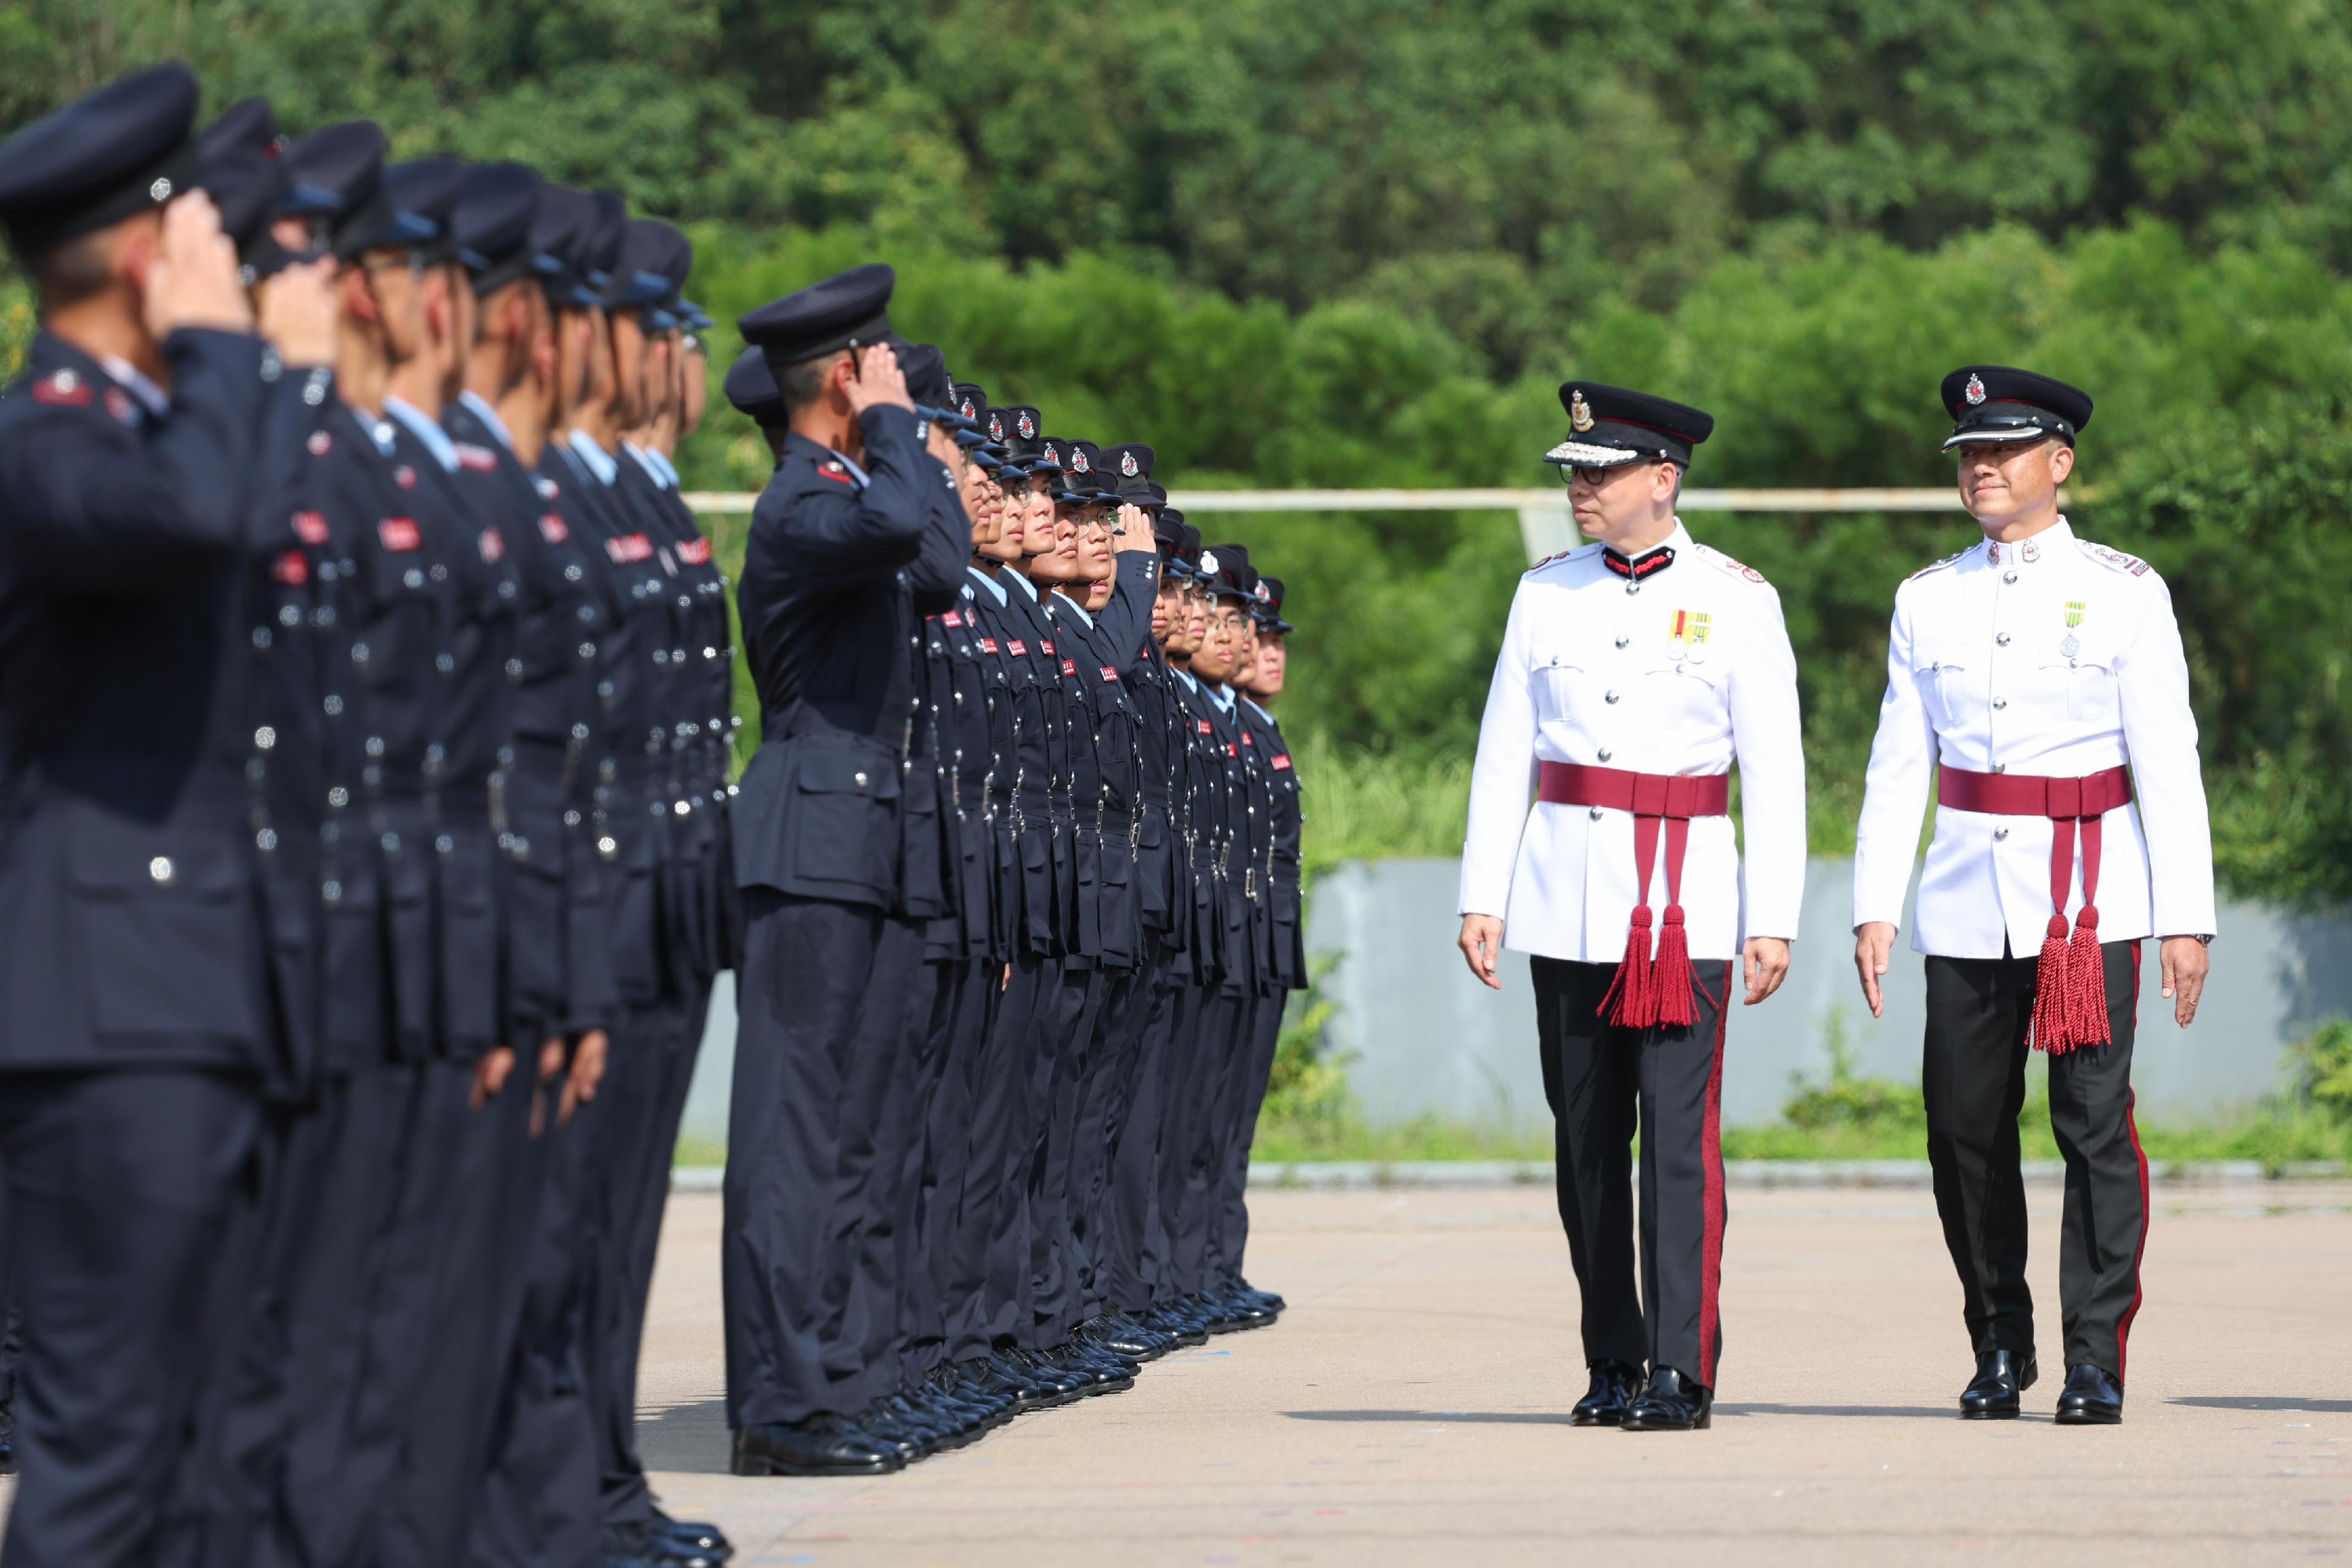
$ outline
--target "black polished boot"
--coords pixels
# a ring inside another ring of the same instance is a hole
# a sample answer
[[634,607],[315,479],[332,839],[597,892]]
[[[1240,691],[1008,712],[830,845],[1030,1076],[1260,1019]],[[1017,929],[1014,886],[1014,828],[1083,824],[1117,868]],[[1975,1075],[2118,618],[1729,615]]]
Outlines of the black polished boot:
[[2055,1419],[2059,1425],[2117,1425],[2123,1418],[2123,1389],[2119,1382],[2103,1368],[2088,1363],[2069,1367],[2067,1380],[2058,1400]]
[[1580,1427],[1621,1425],[1628,1406],[1643,1389],[1642,1370],[1617,1361],[1606,1360],[1591,1364],[1589,1393],[1572,1407],[1571,1424]]
[[822,1415],[796,1424],[769,1424],[740,1427],[734,1432],[730,1468],[735,1476],[878,1476],[902,1469],[906,1461],[899,1448],[873,1440],[835,1415]]
[[733,1555],[732,1545],[717,1524],[708,1521],[674,1520],[656,1506],[653,1511],[652,1531],[658,1542],[679,1552],[699,1553],[722,1563]]
[[1654,1371],[1646,1387],[1628,1404],[1619,1426],[1624,1432],[1706,1430],[1711,1427],[1712,1391],[1689,1380],[1673,1367],[1660,1366]]
[[2020,1415],[2021,1392],[2031,1387],[2038,1377],[2038,1364],[2030,1353],[2021,1357],[2007,1350],[1993,1350],[1978,1355],[1975,1376],[1959,1397],[1960,1414],[1965,1420],[2012,1419]]

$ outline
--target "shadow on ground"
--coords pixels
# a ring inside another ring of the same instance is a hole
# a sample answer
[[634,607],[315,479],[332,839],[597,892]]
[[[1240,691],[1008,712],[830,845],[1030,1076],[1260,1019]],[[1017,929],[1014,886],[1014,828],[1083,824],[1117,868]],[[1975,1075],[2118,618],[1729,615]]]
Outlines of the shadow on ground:
[[2171,1398],[2168,1403],[2175,1406],[2214,1409],[2343,1414],[2352,1413],[2352,1399],[2318,1399],[2298,1396],[2186,1396]]
[[[1318,1422],[1443,1424],[1572,1425],[1567,1410],[1556,1412],[1447,1412],[1366,1409],[1362,1410],[1296,1410],[1281,1412],[1286,1418]],[[1835,1417],[1883,1417],[1956,1419],[1956,1411],[1951,1408],[1853,1405],[1801,1405],[1741,1402],[1717,1404],[1713,1410],[1717,1416],[1769,1416]],[[2297,1408],[2327,1408],[2316,1404]]]
[[673,1406],[649,1416],[641,1414],[635,1426],[640,1458],[647,1471],[728,1474],[730,1441],[723,1397]]

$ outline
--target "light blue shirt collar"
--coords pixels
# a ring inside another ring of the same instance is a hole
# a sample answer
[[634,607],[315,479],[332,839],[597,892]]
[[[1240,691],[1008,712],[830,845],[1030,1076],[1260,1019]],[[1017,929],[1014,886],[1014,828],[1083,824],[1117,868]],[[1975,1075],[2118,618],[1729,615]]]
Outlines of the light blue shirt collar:
[[609,486],[614,483],[618,473],[617,460],[603,449],[583,431],[574,428],[567,434],[567,444],[588,466],[602,485]]
[[1245,703],[1259,717],[1269,725],[1274,722],[1271,714],[1253,700],[1244,699]]
[[1034,602],[1038,601],[1039,597],[1037,588],[1024,574],[1016,570],[1008,570],[1002,574],[1002,578],[1020,586]]
[[637,464],[659,488],[670,488],[671,480],[666,476],[656,457],[647,450],[625,443],[624,449]]
[[1080,604],[1065,593],[1056,591],[1055,597],[1060,604],[1075,613],[1088,629],[1092,629],[1095,623],[1092,616]]
[[1221,685],[1203,683],[1202,688],[1222,711],[1230,714],[1234,711],[1236,699],[1231,689]]
[[669,488],[678,488],[681,484],[681,478],[672,461],[664,453],[648,448],[643,455],[646,460],[656,466]]
[[[1006,590],[996,580],[978,568],[967,567],[971,577],[992,594],[1001,607],[1007,603]],[[965,592],[970,593],[969,584]]]
[[405,427],[430,453],[446,472],[456,472],[459,465],[455,444],[438,423],[427,418],[422,412],[397,397],[387,395],[384,400],[384,413]]
[[159,385],[129,362],[114,354],[98,356],[102,368],[142,404],[147,413],[155,418],[162,418],[169,413],[170,399]]
[[511,452],[514,445],[510,433],[493,405],[468,388],[459,392],[459,401],[465,404],[505,448]]
[[1201,689],[1201,682],[1185,670],[1171,664],[1171,672],[1186,684],[1188,688],[1197,691]]

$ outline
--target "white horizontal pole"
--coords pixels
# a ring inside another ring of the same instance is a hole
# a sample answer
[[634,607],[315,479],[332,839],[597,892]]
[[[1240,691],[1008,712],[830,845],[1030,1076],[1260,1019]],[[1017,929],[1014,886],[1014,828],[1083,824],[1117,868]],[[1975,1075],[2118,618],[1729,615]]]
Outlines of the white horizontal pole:
[[[1179,490],[1171,493],[1171,504],[1189,513],[1327,511],[1567,511],[1565,486],[1519,488]],[[1947,488],[1864,487],[1853,488],[1693,488],[1685,491],[1681,508],[1687,512],[1814,513],[1961,511],[1957,490]],[[752,510],[758,496],[751,493],[692,492],[682,497],[694,511],[715,514],[746,514]],[[2062,495],[2062,502],[2083,497]]]

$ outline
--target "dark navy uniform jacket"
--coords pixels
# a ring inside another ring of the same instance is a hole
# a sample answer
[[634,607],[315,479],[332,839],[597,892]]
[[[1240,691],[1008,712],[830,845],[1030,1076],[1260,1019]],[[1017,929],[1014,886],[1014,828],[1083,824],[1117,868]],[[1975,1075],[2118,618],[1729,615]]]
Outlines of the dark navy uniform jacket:
[[245,767],[253,750],[245,702],[257,445],[273,386],[296,386],[253,336],[184,329],[163,345],[174,383],[168,414],[155,420],[92,358],[45,331],[34,340],[25,373],[0,402],[0,1070],[114,1067],[162,1062],[263,1070],[278,1052]]
[[1270,816],[1259,860],[1260,902],[1266,908],[1270,931],[1270,980],[1277,989],[1303,988],[1307,982],[1302,935],[1301,841],[1303,823],[1297,779],[1289,749],[1273,716],[1244,695],[1237,706],[1244,728],[1254,741]]
[[864,413],[865,461],[858,466],[795,432],[786,436],[781,463],[754,511],[739,592],[740,621],[762,709],[763,744],[740,779],[733,817],[736,871],[741,885],[887,910],[898,901],[902,851],[902,774],[912,747],[917,707],[912,655],[921,615],[954,604],[970,538],[961,514],[930,505],[930,493],[953,481],[925,448],[912,411],[880,406]]

